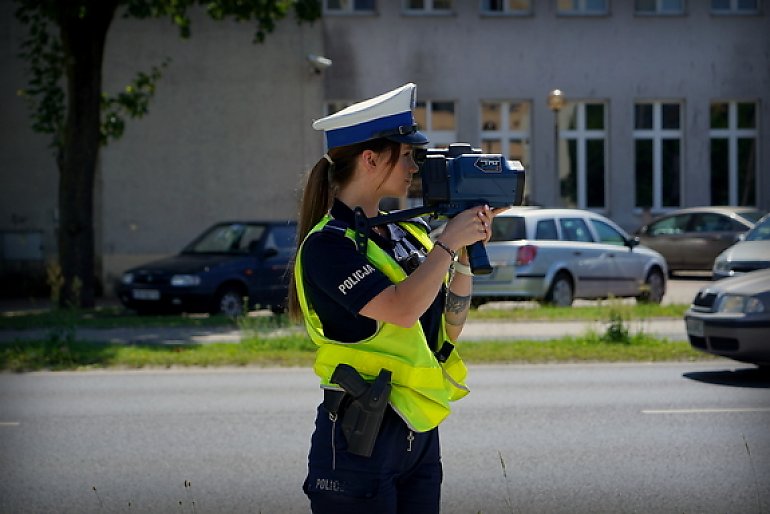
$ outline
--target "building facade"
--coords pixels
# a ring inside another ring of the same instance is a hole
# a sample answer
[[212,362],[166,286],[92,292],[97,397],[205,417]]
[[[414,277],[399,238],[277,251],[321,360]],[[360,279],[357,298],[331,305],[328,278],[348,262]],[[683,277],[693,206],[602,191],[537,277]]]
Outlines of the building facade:
[[[263,45],[251,45],[252,26],[210,21],[202,15],[193,20],[191,40],[181,40],[169,22],[117,19],[109,36],[104,89],[118,91],[135,73],[172,57],[147,117],[130,123],[123,138],[102,150],[97,190],[98,246],[103,281],[109,283],[127,266],[174,252],[206,226],[222,219],[294,217],[302,175],[323,152],[323,137],[309,128],[312,120],[352,103],[410,82],[417,83],[418,121],[435,146],[461,141],[523,162],[528,172],[526,197],[529,204],[586,208],[605,214],[632,231],[647,217],[680,207],[709,204],[753,205],[770,210],[770,20],[762,0],[323,0],[324,18],[310,27],[285,20]],[[27,111],[14,92],[24,86],[23,65],[16,57],[22,29],[13,21],[11,0],[2,0],[3,68],[1,106],[9,121],[3,124],[0,203],[3,269],[55,256],[57,171],[45,138],[30,132]],[[333,64],[320,72],[309,65],[308,54],[325,55]],[[548,104],[554,90],[562,91],[563,105]]]

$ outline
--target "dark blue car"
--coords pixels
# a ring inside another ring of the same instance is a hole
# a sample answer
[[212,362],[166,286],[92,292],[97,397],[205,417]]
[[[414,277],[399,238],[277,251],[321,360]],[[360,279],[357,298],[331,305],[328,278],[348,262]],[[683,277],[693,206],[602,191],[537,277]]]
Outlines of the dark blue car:
[[289,277],[288,268],[295,252],[296,221],[235,221],[215,224],[182,250],[178,255],[130,269],[124,272],[116,287],[117,296],[124,305],[141,313],[172,311],[221,313],[231,317],[244,313],[246,299],[249,309],[267,308],[277,313],[285,311]]

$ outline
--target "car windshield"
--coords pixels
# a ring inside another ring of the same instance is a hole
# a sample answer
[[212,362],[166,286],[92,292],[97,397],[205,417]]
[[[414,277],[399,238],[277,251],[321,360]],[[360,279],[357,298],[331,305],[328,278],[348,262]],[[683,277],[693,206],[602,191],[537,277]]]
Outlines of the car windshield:
[[489,242],[518,240],[526,238],[525,221],[523,217],[513,216],[502,216],[495,219],[492,225],[492,235]]
[[748,241],[766,241],[770,240],[770,217],[767,217],[761,222],[757,224],[748,232],[747,232],[745,240]]
[[258,243],[265,229],[264,225],[233,223],[217,225],[211,228],[183,250],[183,254],[210,254],[214,253],[237,254],[247,254]]
[[763,217],[766,213],[756,210],[741,212],[737,213],[742,217],[748,220],[753,223],[755,223]]

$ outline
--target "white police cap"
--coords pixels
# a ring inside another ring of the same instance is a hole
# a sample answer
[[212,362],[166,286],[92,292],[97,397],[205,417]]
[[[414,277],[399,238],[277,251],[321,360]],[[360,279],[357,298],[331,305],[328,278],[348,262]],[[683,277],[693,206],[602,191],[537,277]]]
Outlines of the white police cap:
[[417,126],[414,120],[413,111],[415,105],[416,85],[411,82],[396,89],[373,98],[352,105],[336,113],[315,121],[312,126],[315,130],[324,130],[328,149],[357,143],[383,137],[397,142],[413,145],[423,145],[428,143],[428,138],[417,130]]

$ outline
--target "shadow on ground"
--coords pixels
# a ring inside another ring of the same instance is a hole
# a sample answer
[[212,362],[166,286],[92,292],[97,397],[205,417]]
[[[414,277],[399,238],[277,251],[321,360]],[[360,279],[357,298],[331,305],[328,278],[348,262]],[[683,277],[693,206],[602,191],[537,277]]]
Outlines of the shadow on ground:
[[756,388],[765,388],[770,389],[770,369],[754,367],[719,370],[699,371],[684,373],[683,376],[689,379],[710,384],[735,387]]

